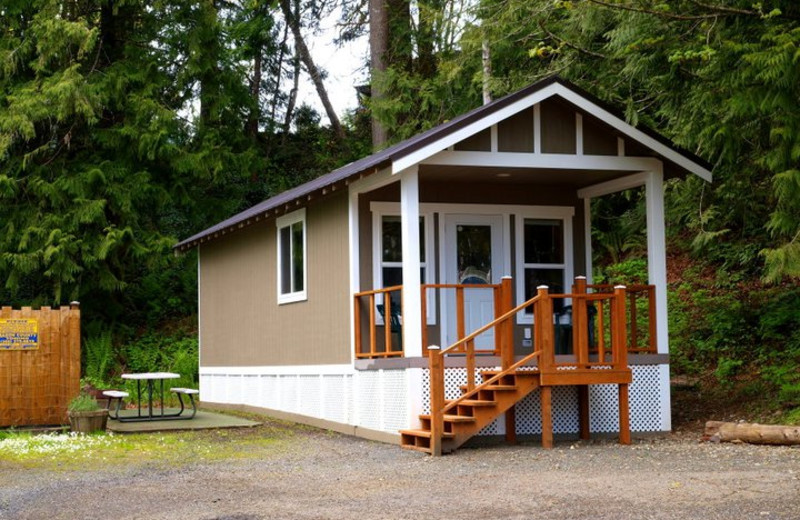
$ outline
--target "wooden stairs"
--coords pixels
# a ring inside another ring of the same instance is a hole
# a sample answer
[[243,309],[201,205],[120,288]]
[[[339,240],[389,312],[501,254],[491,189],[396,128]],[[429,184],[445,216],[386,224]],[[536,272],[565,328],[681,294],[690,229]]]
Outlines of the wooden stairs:
[[[468,397],[455,406],[454,413],[444,415],[444,429],[442,433],[442,453],[449,453],[458,448],[526,396],[539,387],[540,375],[537,370],[520,370],[502,376],[498,381],[482,388],[478,387],[468,395],[467,386],[461,386],[462,393]],[[431,453],[431,415],[420,415],[421,429],[401,430],[401,447]],[[484,380],[496,375],[497,371],[488,370],[481,373]],[[446,401],[447,405],[453,401]]]
[[[581,438],[588,438],[588,384],[615,384],[619,385],[620,409],[620,442],[627,445],[630,441],[628,423],[628,402],[627,387],[632,381],[631,369],[611,370],[567,370],[543,373],[536,369],[528,370],[515,370],[504,374],[498,370],[485,370],[480,373],[485,382],[500,374],[499,379],[487,385],[483,384],[471,391],[465,385],[461,387],[462,400],[443,417],[442,453],[451,453],[536,389],[542,388],[543,447],[552,447],[552,420],[551,391],[553,386],[578,386],[581,418]],[[401,430],[401,448],[432,453],[431,415],[419,415],[421,424],[419,429]],[[448,405],[454,401],[447,400]]]
[[[433,345],[428,346],[431,414],[420,416],[420,429],[401,430],[401,447],[437,455],[452,452],[504,413],[509,413],[506,417],[507,430],[506,439],[512,443],[515,438],[514,406],[533,391],[539,388],[542,429],[542,447],[553,447],[552,388],[556,386],[576,386],[578,390],[578,409],[581,439],[589,439],[589,384],[616,384],[618,389],[620,444],[630,444],[628,388],[633,379],[627,361],[625,286],[614,286],[614,293],[587,293],[585,279],[577,279],[574,294],[550,296],[547,286],[539,286],[535,297],[511,309],[511,279],[504,277],[500,291],[501,311],[494,321],[464,336],[463,323],[459,323],[460,339],[446,349]],[[573,302],[573,361],[555,360],[552,297],[571,297]],[[501,369],[480,371],[482,383],[475,385],[475,338],[491,327],[497,331]],[[534,328],[534,351],[515,362],[513,343],[513,317],[528,306],[533,306],[534,323],[548,325]],[[445,359],[448,354],[465,355],[468,385],[461,388],[462,395],[454,400],[445,400]],[[599,306],[597,325],[598,353],[593,358],[589,351],[588,302]],[[603,320],[603,307],[609,306],[608,330]],[[610,342],[606,340],[606,331],[610,337]]]

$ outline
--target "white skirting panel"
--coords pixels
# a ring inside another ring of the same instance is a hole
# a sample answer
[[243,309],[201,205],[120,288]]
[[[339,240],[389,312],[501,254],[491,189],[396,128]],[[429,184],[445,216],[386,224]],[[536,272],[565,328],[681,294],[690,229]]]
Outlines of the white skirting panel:
[[[629,388],[630,417],[631,431],[636,432],[662,432],[670,430],[669,365],[632,365],[633,381]],[[616,385],[590,385],[590,431],[595,432],[618,432],[618,398]],[[552,395],[553,423],[554,433],[579,433],[577,388],[572,386],[554,387]],[[541,434],[540,395],[537,389],[517,404],[516,415],[516,430],[519,435]],[[445,371],[445,395],[448,400],[460,395],[459,387],[466,383],[466,368],[452,368]],[[479,433],[483,435],[505,434],[504,421],[500,418]],[[429,391],[429,371],[423,370],[423,384],[425,396]],[[430,403],[426,398],[422,413],[430,413]],[[480,368],[476,373],[476,380],[480,381]]]
[[[350,365],[321,366],[269,367],[200,367],[200,395],[202,402],[249,405],[393,433],[416,425],[416,412],[429,413],[429,378],[427,369],[356,370]],[[630,386],[630,423],[633,432],[661,432],[670,430],[669,365],[633,365],[633,382]],[[590,390],[590,428],[592,432],[618,432],[618,405],[616,385],[591,385]],[[553,420],[555,433],[578,433],[578,401],[576,387],[555,387],[553,393]],[[517,434],[539,434],[541,430],[539,392],[535,391],[517,405],[516,426]],[[446,399],[453,399],[460,395],[460,385],[466,384],[466,369],[446,369]],[[502,416],[482,431],[481,435],[497,435],[505,433]],[[420,388],[416,389],[416,376],[421,380]]]
[[248,405],[394,433],[401,429],[409,427],[409,392],[408,373],[404,370],[357,371],[350,365],[327,365],[323,366],[265,367],[200,367],[200,396],[202,401],[211,403]]

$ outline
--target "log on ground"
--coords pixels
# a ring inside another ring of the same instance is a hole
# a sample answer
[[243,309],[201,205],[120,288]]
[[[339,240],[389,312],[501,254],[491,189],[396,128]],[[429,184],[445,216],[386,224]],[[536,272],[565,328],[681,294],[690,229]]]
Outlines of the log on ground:
[[766,425],[754,423],[737,423],[717,421],[707,421],[705,427],[704,435],[707,440],[714,442],[742,442],[754,444],[785,445],[800,445],[800,426],[778,425]]

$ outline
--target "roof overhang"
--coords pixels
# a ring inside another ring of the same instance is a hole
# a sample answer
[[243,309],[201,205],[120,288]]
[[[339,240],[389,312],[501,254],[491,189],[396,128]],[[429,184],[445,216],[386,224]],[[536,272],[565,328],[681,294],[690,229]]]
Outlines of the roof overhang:
[[[373,174],[382,168],[390,168],[394,175],[420,164],[446,164],[448,160],[448,149],[455,144],[484,130],[523,110],[554,96],[562,98],[580,110],[597,118],[623,135],[651,150],[658,156],[709,182],[712,178],[711,165],[694,154],[682,149],[660,134],[644,126],[634,126],[624,121],[623,117],[603,101],[580,88],[554,75],[540,81],[406,140],[262,202],[178,243],[174,248],[179,253],[267,218],[272,218],[306,205],[312,201],[330,195],[338,189],[346,189],[350,182]],[[578,164],[562,155],[550,158],[547,154],[509,154],[505,161],[518,161],[520,164],[506,164],[505,167],[533,168],[572,168]],[[594,167],[608,170],[620,168],[620,159],[639,160],[643,170],[659,159],[650,157],[610,157],[599,161]],[[510,157],[514,155],[530,157]]]

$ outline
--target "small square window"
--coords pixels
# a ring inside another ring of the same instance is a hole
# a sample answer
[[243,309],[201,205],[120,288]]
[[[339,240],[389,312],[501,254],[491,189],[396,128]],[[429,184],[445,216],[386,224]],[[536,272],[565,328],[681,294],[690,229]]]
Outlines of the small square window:
[[277,219],[276,224],[278,231],[278,250],[277,261],[278,267],[277,271],[278,277],[278,303],[286,303],[307,300],[306,285],[307,260],[306,243],[306,227],[305,208]]

